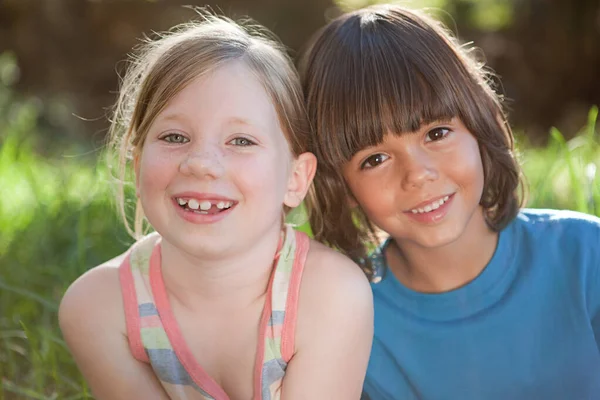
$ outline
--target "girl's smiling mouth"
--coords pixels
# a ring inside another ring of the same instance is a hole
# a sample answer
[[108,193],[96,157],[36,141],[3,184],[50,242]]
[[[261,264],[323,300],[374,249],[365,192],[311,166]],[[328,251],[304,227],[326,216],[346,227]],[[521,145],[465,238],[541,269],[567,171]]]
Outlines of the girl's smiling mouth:
[[178,210],[183,211],[184,215],[192,217],[197,216],[223,216],[233,209],[239,202],[230,198],[214,194],[200,193],[194,193],[188,192],[174,196],[172,199]]
[[215,214],[224,210],[230,209],[234,205],[233,201],[225,200],[227,201],[219,200],[198,200],[194,198],[177,197],[176,200],[179,206],[185,209],[202,214]]

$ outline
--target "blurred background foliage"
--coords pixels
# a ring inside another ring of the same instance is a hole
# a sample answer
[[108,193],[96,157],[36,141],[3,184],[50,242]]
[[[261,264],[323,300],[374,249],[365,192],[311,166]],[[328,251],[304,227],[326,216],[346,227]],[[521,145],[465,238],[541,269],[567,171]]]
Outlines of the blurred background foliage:
[[[85,270],[121,253],[131,242],[116,213],[113,199],[114,180],[102,154],[108,114],[118,87],[117,72],[122,72],[127,53],[145,34],[166,29],[195,15],[182,5],[205,5],[197,1],[93,0],[0,0],[0,399],[74,399],[91,398],[64,345],[56,321],[57,304],[66,287]],[[564,208],[600,215],[600,139],[596,122],[600,100],[600,0],[408,0],[401,3],[417,8],[430,7],[430,12],[442,20],[466,43],[472,41],[484,51],[487,64],[498,73],[517,137],[519,154],[528,181],[529,207]],[[340,13],[376,2],[367,0],[231,0],[207,4],[235,18],[249,15],[279,34],[295,57],[313,32]]]

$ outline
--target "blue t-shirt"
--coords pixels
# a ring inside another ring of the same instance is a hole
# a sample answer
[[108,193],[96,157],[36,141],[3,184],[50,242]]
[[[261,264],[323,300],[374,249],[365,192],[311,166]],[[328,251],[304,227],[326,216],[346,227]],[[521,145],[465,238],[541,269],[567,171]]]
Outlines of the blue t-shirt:
[[424,294],[413,291],[401,284],[385,266],[385,261],[379,252],[374,256],[382,281],[372,284],[375,306],[375,336],[364,389],[370,400],[408,400],[415,399],[438,400],[560,400],[600,399],[600,219],[580,213],[565,211],[524,209],[500,234],[496,250],[490,262],[477,278],[459,289],[439,294]]

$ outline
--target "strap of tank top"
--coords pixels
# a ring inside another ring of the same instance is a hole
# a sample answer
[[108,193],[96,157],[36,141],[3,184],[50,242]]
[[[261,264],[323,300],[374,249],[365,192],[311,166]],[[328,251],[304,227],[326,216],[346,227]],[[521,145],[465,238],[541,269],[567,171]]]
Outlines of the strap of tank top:
[[119,275],[124,308],[127,334],[130,350],[133,356],[138,360],[147,363],[149,360],[144,348],[141,337],[141,329],[140,306],[141,298],[147,299],[151,299],[151,295],[144,281],[148,274],[150,264],[149,260],[155,245],[159,238],[159,234],[153,233],[141,239],[132,246],[119,268]]

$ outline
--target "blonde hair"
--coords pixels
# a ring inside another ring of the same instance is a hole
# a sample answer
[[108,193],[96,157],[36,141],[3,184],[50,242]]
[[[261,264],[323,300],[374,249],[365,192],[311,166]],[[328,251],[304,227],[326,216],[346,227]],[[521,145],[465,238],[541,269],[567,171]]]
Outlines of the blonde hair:
[[265,28],[250,21],[237,23],[228,18],[216,15],[204,9],[198,9],[200,20],[182,24],[161,35],[155,40],[149,40],[138,49],[122,81],[120,93],[115,108],[109,133],[109,148],[118,154],[118,190],[116,196],[120,214],[129,233],[137,239],[144,233],[144,217],[139,198],[136,203],[133,227],[129,223],[125,206],[125,190],[127,167],[135,155],[140,154],[148,131],[157,115],[163,110],[171,99],[195,79],[229,62],[236,61],[245,63],[263,85],[275,108],[283,132],[289,144],[291,153],[296,156],[308,150],[309,126],[303,102],[302,92],[297,73],[283,46],[275,36]]

